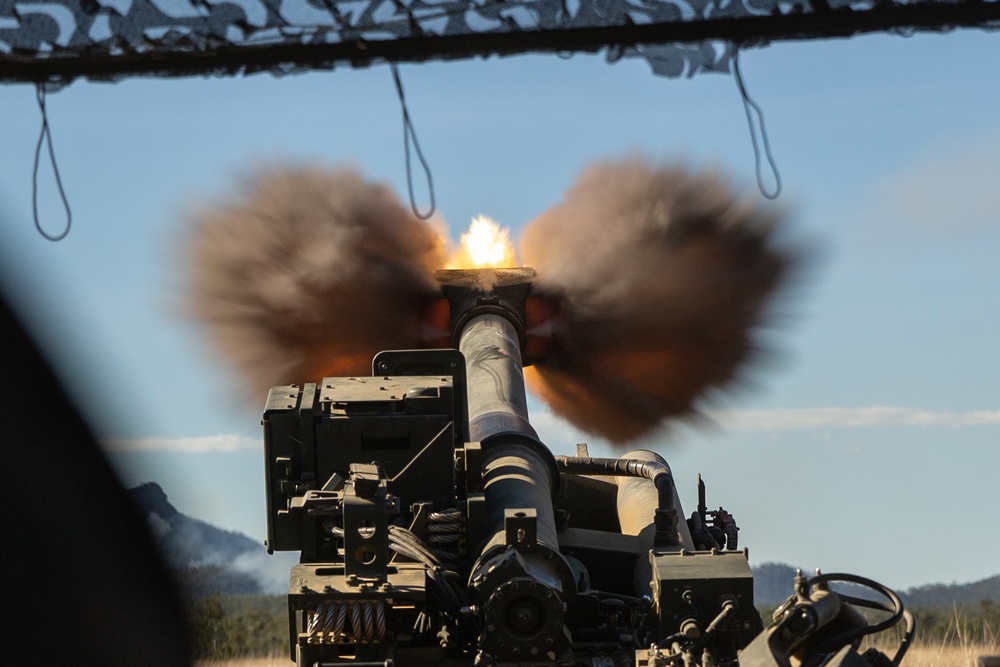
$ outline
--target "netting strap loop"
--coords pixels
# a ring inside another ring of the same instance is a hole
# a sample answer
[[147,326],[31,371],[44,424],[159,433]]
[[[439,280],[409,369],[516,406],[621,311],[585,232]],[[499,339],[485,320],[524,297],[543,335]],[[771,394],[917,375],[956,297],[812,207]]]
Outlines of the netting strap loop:
[[[772,154],[762,109],[750,96],[746,88],[739,65],[740,45],[734,47],[733,63],[735,79],[745,110],[754,153],[756,177],[759,190],[764,197],[771,200],[777,199],[782,190],[782,182],[776,161]],[[773,190],[768,190],[763,181],[761,153],[757,137],[757,125],[758,125],[766,157],[774,179],[775,185]],[[751,110],[756,111],[757,123],[754,122],[754,118]]]
[[[389,63],[402,110],[404,138],[404,148],[408,191],[411,208],[415,216],[422,220],[428,220],[436,211],[435,195],[431,171],[428,163],[423,154],[408,111],[403,88],[396,63]],[[410,145],[411,141],[426,176],[430,201],[430,209],[425,213],[420,213],[415,201],[411,165]]]
[[[38,141],[35,149],[32,183],[32,206],[35,226],[40,235],[47,240],[54,242],[60,241],[68,235],[72,222],[72,215],[69,203],[62,183],[53,145],[51,130],[48,122],[46,106],[46,93],[44,84],[38,83],[36,87],[36,98],[41,113],[42,123]],[[38,176],[42,146],[47,140],[48,152],[56,184],[66,212],[66,223],[64,229],[58,234],[51,234],[44,230],[40,222],[38,208]]]

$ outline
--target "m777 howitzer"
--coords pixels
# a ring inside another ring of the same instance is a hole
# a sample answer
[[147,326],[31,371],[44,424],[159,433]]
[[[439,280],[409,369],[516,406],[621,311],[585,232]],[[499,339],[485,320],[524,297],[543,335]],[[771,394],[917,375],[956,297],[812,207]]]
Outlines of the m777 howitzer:
[[[290,572],[289,605],[290,658],[300,665],[535,665],[604,667],[689,665],[897,665],[912,634],[912,620],[892,591],[848,574],[795,579],[795,594],[779,609],[772,627],[765,629],[754,606],[752,576],[745,550],[737,550],[738,527],[728,511],[708,511],[700,479],[698,509],[685,519],[669,466],[655,453],[638,450],[615,459],[589,457],[583,444],[574,457],[554,457],[529,422],[522,367],[529,344],[524,315],[532,302],[531,268],[446,271],[437,273],[450,313],[451,349],[385,351],[374,357],[372,377],[323,378],[319,383],[272,388],[264,415],[269,550],[301,551],[301,561]],[[906,639],[893,660],[878,651],[856,652],[859,638],[897,623],[905,614],[908,624]],[[861,600],[828,590],[827,581],[845,578],[877,589],[890,603]],[[884,608],[891,616],[870,626],[855,606]]]

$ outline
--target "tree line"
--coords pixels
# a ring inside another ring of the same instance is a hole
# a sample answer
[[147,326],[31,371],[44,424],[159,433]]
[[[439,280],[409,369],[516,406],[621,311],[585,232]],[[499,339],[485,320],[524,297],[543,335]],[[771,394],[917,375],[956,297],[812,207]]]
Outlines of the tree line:
[[[196,659],[219,660],[246,657],[263,657],[288,654],[287,600],[285,596],[249,595],[221,595],[217,593],[189,599],[188,610]],[[939,644],[1000,646],[1000,602],[984,598],[980,603],[949,607],[923,607],[911,608],[917,623],[916,641],[921,644]],[[879,637],[879,644],[896,642],[902,635],[902,623]],[[760,610],[766,625],[770,621],[773,608]]]
[[203,660],[221,660],[246,657],[266,657],[288,653],[287,597],[283,596],[251,595],[224,595],[214,594],[188,599],[188,615],[195,658]]

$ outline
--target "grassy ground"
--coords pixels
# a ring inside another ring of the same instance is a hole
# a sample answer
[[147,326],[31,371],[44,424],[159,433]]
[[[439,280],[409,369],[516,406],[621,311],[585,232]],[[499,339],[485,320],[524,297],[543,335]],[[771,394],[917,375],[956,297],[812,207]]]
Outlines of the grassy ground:
[[[969,618],[956,608],[947,622],[943,632],[936,635],[937,638],[915,643],[907,652],[900,667],[978,667],[979,656],[989,655],[994,656],[1000,655],[1000,635],[994,622],[984,621],[977,626],[971,623]],[[197,667],[294,667],[294,663],[288,659],[287,654],[283,653],[269,658],[248,658],[218,661],[204,661],[197,663]],[[877,636],[874,642],[865,641],[860,648],[862,652],[872,645],[876,646],[892,659],[902,636],[900,627]]]
[[196,663],[196,667],[292,667],[295,663],[290,661],[287,655],[282,655],[269,658],[247,658],[219,661],[201,661]]
[[[993,656],[1000,655],[1000,633],[996,627],[994,619],[984,617],[979,619],[978,631],[963,612],[956,607],[941,638],[924,641],[918,641],[909,649],[901,663],[901,667],[977,667],[979,656],[989,655]],[[893,657],[898,646],[889,639],[890,631],[878,636],[874,644],[889,656]],[[895,631],[897,642],[900,636],[898,625]],[[862,645],[861,650],[867,649],[868,643]],[[917,637],[919,638],[920,626],[918,622]]]
[[[996,656],[1000,655],[1000,642],[996,641],[995,635],[983,638],[973,638],[966,635],[958,634],[946,638],[943,642],[931,643],[917,643],[910,648],[902,662],[900,667],[977,667],[978,658],[985,655]],[[882,648],[890,658],[894,655],[896,646]]]
[[[964,646],[939,644],[941,645],[915,645],[907,653],[901,664],[901,667],[976,667],[979,656],[984,655],[995,655],[1000,653],[1000,647],[972,644]],[[887,652],[891,657],[892,653]]]
[[[976,667],[979,655],[1000,655],[1000,645],[987,645],[976,643],[966,643],[957,642],[937,645],[913,645],[902,662],[901,667]],[[294,665],[285,655],[268,658],[252,658],[213,662],[200,662],[197,667],[290,667]],[[882,647],[891,658],[896,647]]]

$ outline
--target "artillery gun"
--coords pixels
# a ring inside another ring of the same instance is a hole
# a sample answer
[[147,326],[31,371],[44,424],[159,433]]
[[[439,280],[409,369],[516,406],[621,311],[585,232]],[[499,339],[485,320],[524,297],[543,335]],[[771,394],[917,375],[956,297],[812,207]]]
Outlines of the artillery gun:
[[[615,459],[589,457],[586,445],[577,445],[576,457],[553,456],[529,422],[522,369],[534,342],[525,327],[526,311],[533,308],[531,268],[442,271],[436,274],[448,307],[451,348],[381,352],[373,360],[372,377],[328,377],[317,383],[271,388],[263,418],[266,464],[268,551],[301,551],[300,563],[291,570],[288,601],[290,656],[297,664],[384,667],[415,664],[634,667],[745,665],[897,665],[914,630],[909,615],[906,640],[892,661],[878,650],[861,655],[855,650],[860,637],[898,622],[905,615],[895,594],[867,580],[849,579],[876,587],[891,603],[862,600],[831,592],[826,583],[839,575],[795,579],[795,592],[766,631],[754,606],[752,576],[745,550],[738,550],[738,525],[726,509],[708,510],[700,477],[698,508],[686,518],[668,464],[654,452],[637,450]],[[870,626],[855,606],[877,607],[892,612],[888,620]]]

